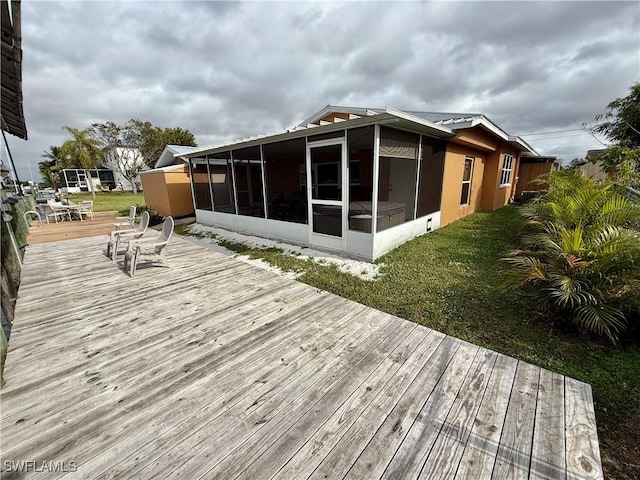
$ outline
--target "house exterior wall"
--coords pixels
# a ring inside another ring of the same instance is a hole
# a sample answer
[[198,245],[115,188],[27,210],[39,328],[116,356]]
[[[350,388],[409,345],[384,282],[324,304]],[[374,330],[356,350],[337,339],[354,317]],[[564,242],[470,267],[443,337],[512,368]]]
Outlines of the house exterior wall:
[[604,171],[602,169],[599,164],[594,164],[589,162],[579,168],[586,176],[595,180],[605,180],[608,178],[608,174]]
[[[445,163],[443,179],[440,226],[444,226],[456,220],[481,209],[482,188],[485,166],[486,152],[466,146],[453,143],[448,143],[445,155]],[[474,158],[471,180],[471,188],[468,205],[460,205],[462,187],[463,173],[465,160],[468,156]]]
[[169,216],[180,217],[192,214],[194,211],[190,181],[188,173],[188,167],[184,165],[183,169],[167,171],[160,171],[144,173],[141,177],[146,205],[152,209],[157,211],[163,217]]
[[400,245],[416,237],[441,227],[440,221],[441,217],[440,212],[433,212],[435,213],[419,218],[414,221],[404,223],[377,233],[373,238],[373,250],[372,259],[375,259],[396,248]]
[[484,130],[480,127],[476,127],[471,129],[466,129],[458,132],[452,142],[463,144],[485,150],[496,151],[499,147],[499,139],[493,134]]
[[[481,209],[489,211],[499,208],[509,203],[513,196],[515,182],[518,174],[519,164],[519,152],[506,144],[500,144],[498,150],[488,155],[485,165],[485,171]],[[512,165],[511,180],[509,184],[504,186],[500,185],[501,178],[505,154],[511,154],[514,160]]]
[[[272,238],[321,249],[338,250],[346,255],[371,261],[411,239],[480,210],[493,210],[507,204],[513,196],[519,165],[519,151],[502,138],[502,134],[489,131],[483,125],[459,131],[454,138],[436,138],[428,134],[422,138],[423,161],[434,162],[434,168],[415,169],[411,175],[397,175],[393,183],[402,187],[409,185],[413,196],[417,190],[419,197],[423,184],[433,189],[433,211],[423,211],[414,220],[413,208],[404,214],[403,222],[381,230],[374,228],[373,234],[364,229],[349,229],[349,222],[341,237],[337,233],[312,230],[311,224],[269,215],[265,218],[240,215],[218,210],[212,211],[205,203],[199,204],[196,173],[193,177],[197,205],[196,216],[198,222],[249,234]],[[261,143],[267,203],[271,201],[274,193],[300,189],[303,176],[301,166],[305,165],[307,171],[315,162],[308,148],[305,155],[290,156],[293,161],[283,162],[280,143],[300,141],[303,137]],[[391,161],[404,161],[404,157],[395,150],[408,148],[403,142],[384,146],[390,151],[382,150],[382,138],[375,137],[372,180],[377,180],[372,186],[373,198],[373,225],[379,216],[380,202],[392,202],[414,206],[419,199],[405,195],[400,198],[391,198],[391,178],[395,171]],[[500,186],[503,169],[504,157],[507,153],[513,156],[510,182]],[[322,118],[330,123],[337,116],[348,122],[348,115],[331,113]],[[462,181],[468,173],[467,157],[473,158],[469,185]],[[317,234],[326,233],[335,238],[336,242],[325,242]],[[398,128],[376,125],[377,132],[385,128],[409,133],[409,129]],[[359,175],[363,175],[362,158],[353,155],[351,161],[361,160]],[[334,132],[319,135],[328,138],[337,138]],[[349,207],[342,204],[343,218]],[[309,203],[311,189],[306,184]],[[437,175],[437,193],[433,182]],[[216,151],[215,155],[225,155]]]

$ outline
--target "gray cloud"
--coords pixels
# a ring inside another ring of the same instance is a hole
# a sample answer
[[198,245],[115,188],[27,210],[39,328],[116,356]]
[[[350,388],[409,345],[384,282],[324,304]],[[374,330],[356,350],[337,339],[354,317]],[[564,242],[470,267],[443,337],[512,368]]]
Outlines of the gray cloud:
[[[29,142],[8,137],[21,176],[28,177],[27,161],[35,172],[43,150],[64,140],[63,124],[81,128],[97,121],[123,122],[136,117],[161,126],[179,126],[192,130],[201,146],[291,127],[327,104],[449,111],[481,111],[513,135],[575,128],[575,122],[589,122],[613,99],[626,95],[631,84],[640,80],[640,8],[636,2],[572,2],[284,3],[160,2],[23,2],[24,93]],[[568,160],[594,147],[595,139],[579,134],[545,141],[543,135],[526,138],[543,153],[555,153]]]

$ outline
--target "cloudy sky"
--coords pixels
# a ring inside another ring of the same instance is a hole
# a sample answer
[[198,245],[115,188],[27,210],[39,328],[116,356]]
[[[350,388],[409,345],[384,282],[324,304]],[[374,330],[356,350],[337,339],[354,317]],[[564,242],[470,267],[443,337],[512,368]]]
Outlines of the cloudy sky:
[[640,81],[640,2],[366,2],[275,2],[75,1],[22,1],[24,105],[29,141],[8,135],[9,145],[22,179],[30,179],[27,161],[37,182],[37,165],[44,150],[64,142],[63,124],[82,129],[94,122],[113,121],[120,124],[135,117],[163,127],[178,126],[193,131],[200,146],[293,127],[328,104],[434,111],[481,112],[511,134],[521,135],[542,154],[557,155],[567,161],[601,145],[575,125],[591,121],[613,99],[626,95],[631,84]]

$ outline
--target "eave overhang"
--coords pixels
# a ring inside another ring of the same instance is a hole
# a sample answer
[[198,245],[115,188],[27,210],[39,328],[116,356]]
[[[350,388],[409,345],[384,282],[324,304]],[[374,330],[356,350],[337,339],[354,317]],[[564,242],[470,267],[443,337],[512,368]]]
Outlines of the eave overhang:
[[1,115],[1,128],[9,133],[25,140],[27,139],[27,131],[23,108],[22,80],[22,58],[20,0],[14,0],[10,2],[3,0],[0,4],[1,30],[1,91],[0,95]]
[[263,144],[290,140],[307,136],[360,127],[377,124],[382,125],[387,125],[400,129],[436,138],[452,138],[455,134],[450,128],[444,127],[403,112],[388,108],[383,112],[357,118],[319,125],[311,124],[305,127],[301,126],[283,132],[263,135],[247,139],[223,144],[213,147],[207,147],[184,154],[174,155],[174,157],[187,158],[199,157]]

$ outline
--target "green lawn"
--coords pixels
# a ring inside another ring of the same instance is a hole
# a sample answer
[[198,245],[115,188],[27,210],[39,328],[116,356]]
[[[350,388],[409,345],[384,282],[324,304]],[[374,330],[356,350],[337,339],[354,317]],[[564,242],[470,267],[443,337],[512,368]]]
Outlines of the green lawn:
[[76,203],[85,200],[94,200],[94,212],[113,211],[117,211],[122,215],[128,215],[130,206],[135,206],[139,207],[145,205],[144,195],[141,193],[135,195],[129,192],[114,192],[104,193],[102,192],[96,193],[95,200],[91,193],[84,192],[77,194],[69,195],[68,199]]
[[507,268],[496,261],[514,248],[517,233],[523,222],[515,207],[509,206],[493,212],[474,214],[436,231],[406,243],[380,259],[383,275],[379,280],[368,282],[341,272],[334,266],[318,265],[272,249],[262,250],[228,242],[225,246],[254,258],[261,258],[283,269],[302,272],[299,280],[314,286],[471,342],[589,383],[593,388],[601,449],[606,473],[613,478],[640,478],[640,346],[636,343],[617,347],[573,333],[559,331],[537,318],[531,301],[521,293],[500,293],[495,288],[501,279],[501,269]]

